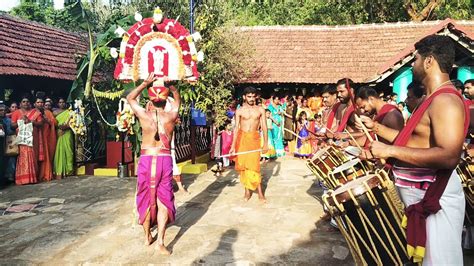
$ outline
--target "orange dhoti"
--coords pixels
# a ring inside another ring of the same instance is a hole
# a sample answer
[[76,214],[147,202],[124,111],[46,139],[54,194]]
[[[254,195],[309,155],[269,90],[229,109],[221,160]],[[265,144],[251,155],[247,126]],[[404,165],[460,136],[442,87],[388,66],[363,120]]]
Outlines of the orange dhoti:
[[[248,154],[237,155],[235,159],[235,169],[239,172],[240,176],[240,180],[246,189],[255,190],[259,186],[261,182],[260,165],[260,160],[261,152],[255,151],[257,152],[246,153]],[[236,146],[235,152],[238,153],[249,151],[257,150],[261,149],[260,135],[258,131],[249,132],[239,131],[237,135]]]

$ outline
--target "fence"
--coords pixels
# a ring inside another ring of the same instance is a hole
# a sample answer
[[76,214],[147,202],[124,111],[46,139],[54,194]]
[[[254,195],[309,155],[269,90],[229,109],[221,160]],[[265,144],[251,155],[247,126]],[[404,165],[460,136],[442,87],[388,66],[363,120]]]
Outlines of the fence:
[[78,166],[93,162],[95,163],[104,164],[106,160],[106,148],[107,132],[106,125],[103,123],[95,110],[92,111],[87,109],[85,109],[89,111],[86,112],[85,117],[90,117],[91,119],[87,124],[87,134],[84,136],[76,136],[75,140],[76,150],[76,163]]
[[[195,148],[195,156],[199,156],[204,154],[210,151],[211,141],[211,126],[191,126],[191,116],[181,117],[181,123],[176,126],[175,131],[176,155],[177,162],[182,162],[187,160],[192,159],[193,153],[193,145]],[[192,140],[194,136],[194,142]]]
[[[195,156],[200,156],[210,151],[211,141],[211,126],[191,126],[191,116],[185,116],[181,118],[181,123],[177,124],[175,128],[175,141],[177,162],[181,162],[192,159]],[[107,137],[106,126],[101,122],[100,118],[93,114],[97,112],[92,111],[87,114],[91,116],[93,122],[89,123],[87,126],[87,135],[82,138],[76,138],[76,163],[79,165],[95,162],[99,163],[105,163],[106,157],[106,145]],[[195,153],[193,154],[193,146],[195,149]],[[194,141],[192,140],[194,136]]]

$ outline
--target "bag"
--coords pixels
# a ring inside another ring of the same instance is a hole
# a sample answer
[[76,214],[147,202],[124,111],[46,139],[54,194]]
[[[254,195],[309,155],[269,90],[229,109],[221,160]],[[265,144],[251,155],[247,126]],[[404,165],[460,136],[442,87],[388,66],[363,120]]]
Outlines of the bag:
[[8,156],[16,156],[19,154],[19,150],[18,146],[16,142],[16,135],[10,135],[6,137],[6,142],[5,155]]

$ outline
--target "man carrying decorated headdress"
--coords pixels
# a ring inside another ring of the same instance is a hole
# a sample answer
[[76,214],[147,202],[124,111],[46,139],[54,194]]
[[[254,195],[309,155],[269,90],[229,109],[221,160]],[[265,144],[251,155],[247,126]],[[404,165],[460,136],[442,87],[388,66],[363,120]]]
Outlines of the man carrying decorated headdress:
[[[164,238],[166,225],[174,221],[176,210],[174,204],[174,197],[172,184],[173,168],[173,163],[171,153],[171,142],[180,104],[180,94],[174,86],[165,87],[162,80],[157,80],[154,73],[150,73],[147,79],[140,85],[129,93],[127,99],[133,111],[140,121],[142,132],[141,156],[139,160],[136,198],[136,202],[139,219],[139,223],[142,224],[145,232],[146,239],[145,243],[149,245],[153,243],[153,239],[150,228],[157,223],[158,229],[157,239],[158,243],[157,248],[162,254],[171,254],[164,245]],[[140,106],[137,98],[146,87],[148,90],[150,101],[145,108]],[[170,109],[164,110],[171,90],[174,100]],[[153,81],[153,87],[148,87]]]

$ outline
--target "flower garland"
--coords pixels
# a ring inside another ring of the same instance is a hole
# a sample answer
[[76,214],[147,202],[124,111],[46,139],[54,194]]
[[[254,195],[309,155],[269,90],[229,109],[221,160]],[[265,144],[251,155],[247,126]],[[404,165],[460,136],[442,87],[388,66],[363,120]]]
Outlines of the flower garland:
[[175,38],[168,34],[159,32],[153,32],[147,34],[140,39],[135,47],[134,51],[133,62],[133,80],[137,82],[140,78],[139,64],[141,61],[141,57],[140,53],[143,46],[149,41],[153,39],[163,39],[167,41],[176,49],[178,53],[179,67],[179,71],[178,76],[180,79],[184,78],[185,74],[184,64],[182,52],[181,48]]
[[114,100],[121,97],[125,90],[122,90],[114,92],[104,92],[93,89],[93,93],[95,96],[96,97],[101,98],[105,98],[110,100]]
[[73,109],[72,105],[69,109],[69,115],[70,117],[69,122],[69,126],[75,135],[85,136],[86,130],[87,130],[85,125],[84,114],[84,108],[82,105],[82,101],[80,100],[75,100],[74,107]]
[[119,109],[116,116],[117,116],[117,120],[116,125],[119,132],[126,132],[131,135],[133,135],[133,131],[132,126],[135,122],[135,116],[131,108],[126,99],[122,98],[119,102]]
[[[126,133],[132,135],[134,134],[132,126],[135,122],[135,116],[132,109],[124,97],[120,99],[119,104],[118,111],[116,115],[116,122],[113,124],[109,123],[104,117],[100,109],[100,107],[97,101],[96,93],[93,93],[93,97],[99,114],[101,118],[108,126],[113,127],[117,127],[119,132],[128,132]],[[120,95],[124,92],[121,91]],[[119,139],[117,134],[116,138]]]

